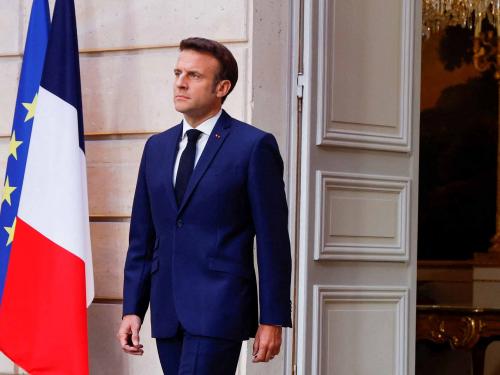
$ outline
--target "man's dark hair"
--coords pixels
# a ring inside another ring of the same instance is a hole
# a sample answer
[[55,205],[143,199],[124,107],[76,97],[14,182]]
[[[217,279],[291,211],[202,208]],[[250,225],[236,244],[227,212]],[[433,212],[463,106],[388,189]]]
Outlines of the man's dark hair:
[[222,104],[234,88],[238,79],[238,68],[237,63],[232,53],[222,44],[216,41],[198,37],[191,37],[181,41],[180,46],[180,51],[187,50],[193,50],[198,52],[207,53],[213,56],[219,63],[219,70],[215,77],[214,84],[214,89],[218,82],[224,80],[229,80],[231,84],[230,90],[228,92],[222,99]]

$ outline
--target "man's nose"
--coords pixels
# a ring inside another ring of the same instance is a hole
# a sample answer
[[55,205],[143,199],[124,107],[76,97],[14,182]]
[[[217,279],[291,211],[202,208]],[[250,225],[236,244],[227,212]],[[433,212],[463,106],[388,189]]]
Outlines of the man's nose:
[[176,78],[175,83],[176,87],[186,87],[187,83],[186,82],[186,76],[183,74],[179,74]]

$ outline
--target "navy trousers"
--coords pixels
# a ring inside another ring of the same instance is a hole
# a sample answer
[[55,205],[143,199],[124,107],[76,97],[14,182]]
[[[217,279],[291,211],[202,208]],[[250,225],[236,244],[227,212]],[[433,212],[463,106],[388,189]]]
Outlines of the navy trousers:
[[164,374],[169,375],[235,375],[242,343],[243,342],[210,337],[192,335],[180,327],[175,337],[169,338],[157,338],[156,342],[159,355],[160,361]]

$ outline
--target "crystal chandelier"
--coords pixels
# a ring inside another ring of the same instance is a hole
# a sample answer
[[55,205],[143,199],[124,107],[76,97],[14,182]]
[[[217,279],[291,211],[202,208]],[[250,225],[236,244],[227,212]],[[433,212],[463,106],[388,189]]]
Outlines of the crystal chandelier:
[[[448,26],[460,26],[467,28],[473,32],[473,65],[478,71],[483,72],[491,69],[495,69],[495,78],[500,82],[500,36],[500,0],[423,0],[422,19],[422,33],[424,37],[429,38],[431,34],[444,30]],[[497,30],[495,31],[490,27],[483,31],[483,21],[485,20]],[[500,223],[499,225],[499,250],[500,248]]]
[[490,24],[499,30],[500,20],[500,0],[423,0],[423,35],[429,37],[432,33],[436,33],[448,26],[455,26],[459,25],[474,31],[474,37],[480,37],[482,22],[486,18]]

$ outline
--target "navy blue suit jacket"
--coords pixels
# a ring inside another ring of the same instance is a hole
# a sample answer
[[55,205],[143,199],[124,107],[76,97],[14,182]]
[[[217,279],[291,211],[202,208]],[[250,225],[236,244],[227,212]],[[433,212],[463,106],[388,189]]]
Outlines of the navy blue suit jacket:
[[[143,318],[150,303],[153,337],[170,337],[176,334],[179,322],[191,334],[241,340],[254,336],[259,322],[291,327],[290,283],[291,279],[291,257],[287,221],[288,213],[283,180],[283,163],[275,138],[270,134],[231,118],[224,110],[213,130],[191,177],[182,202],[178,207],[175,198],[172,179],[175,160],[182,131],[182,123],[148,139],[142,157],[133,205],[128,250],[125,267],[123,314],[135,314]],[[253,251],[254,236],[256,240],[259,290],[258,300]]]

